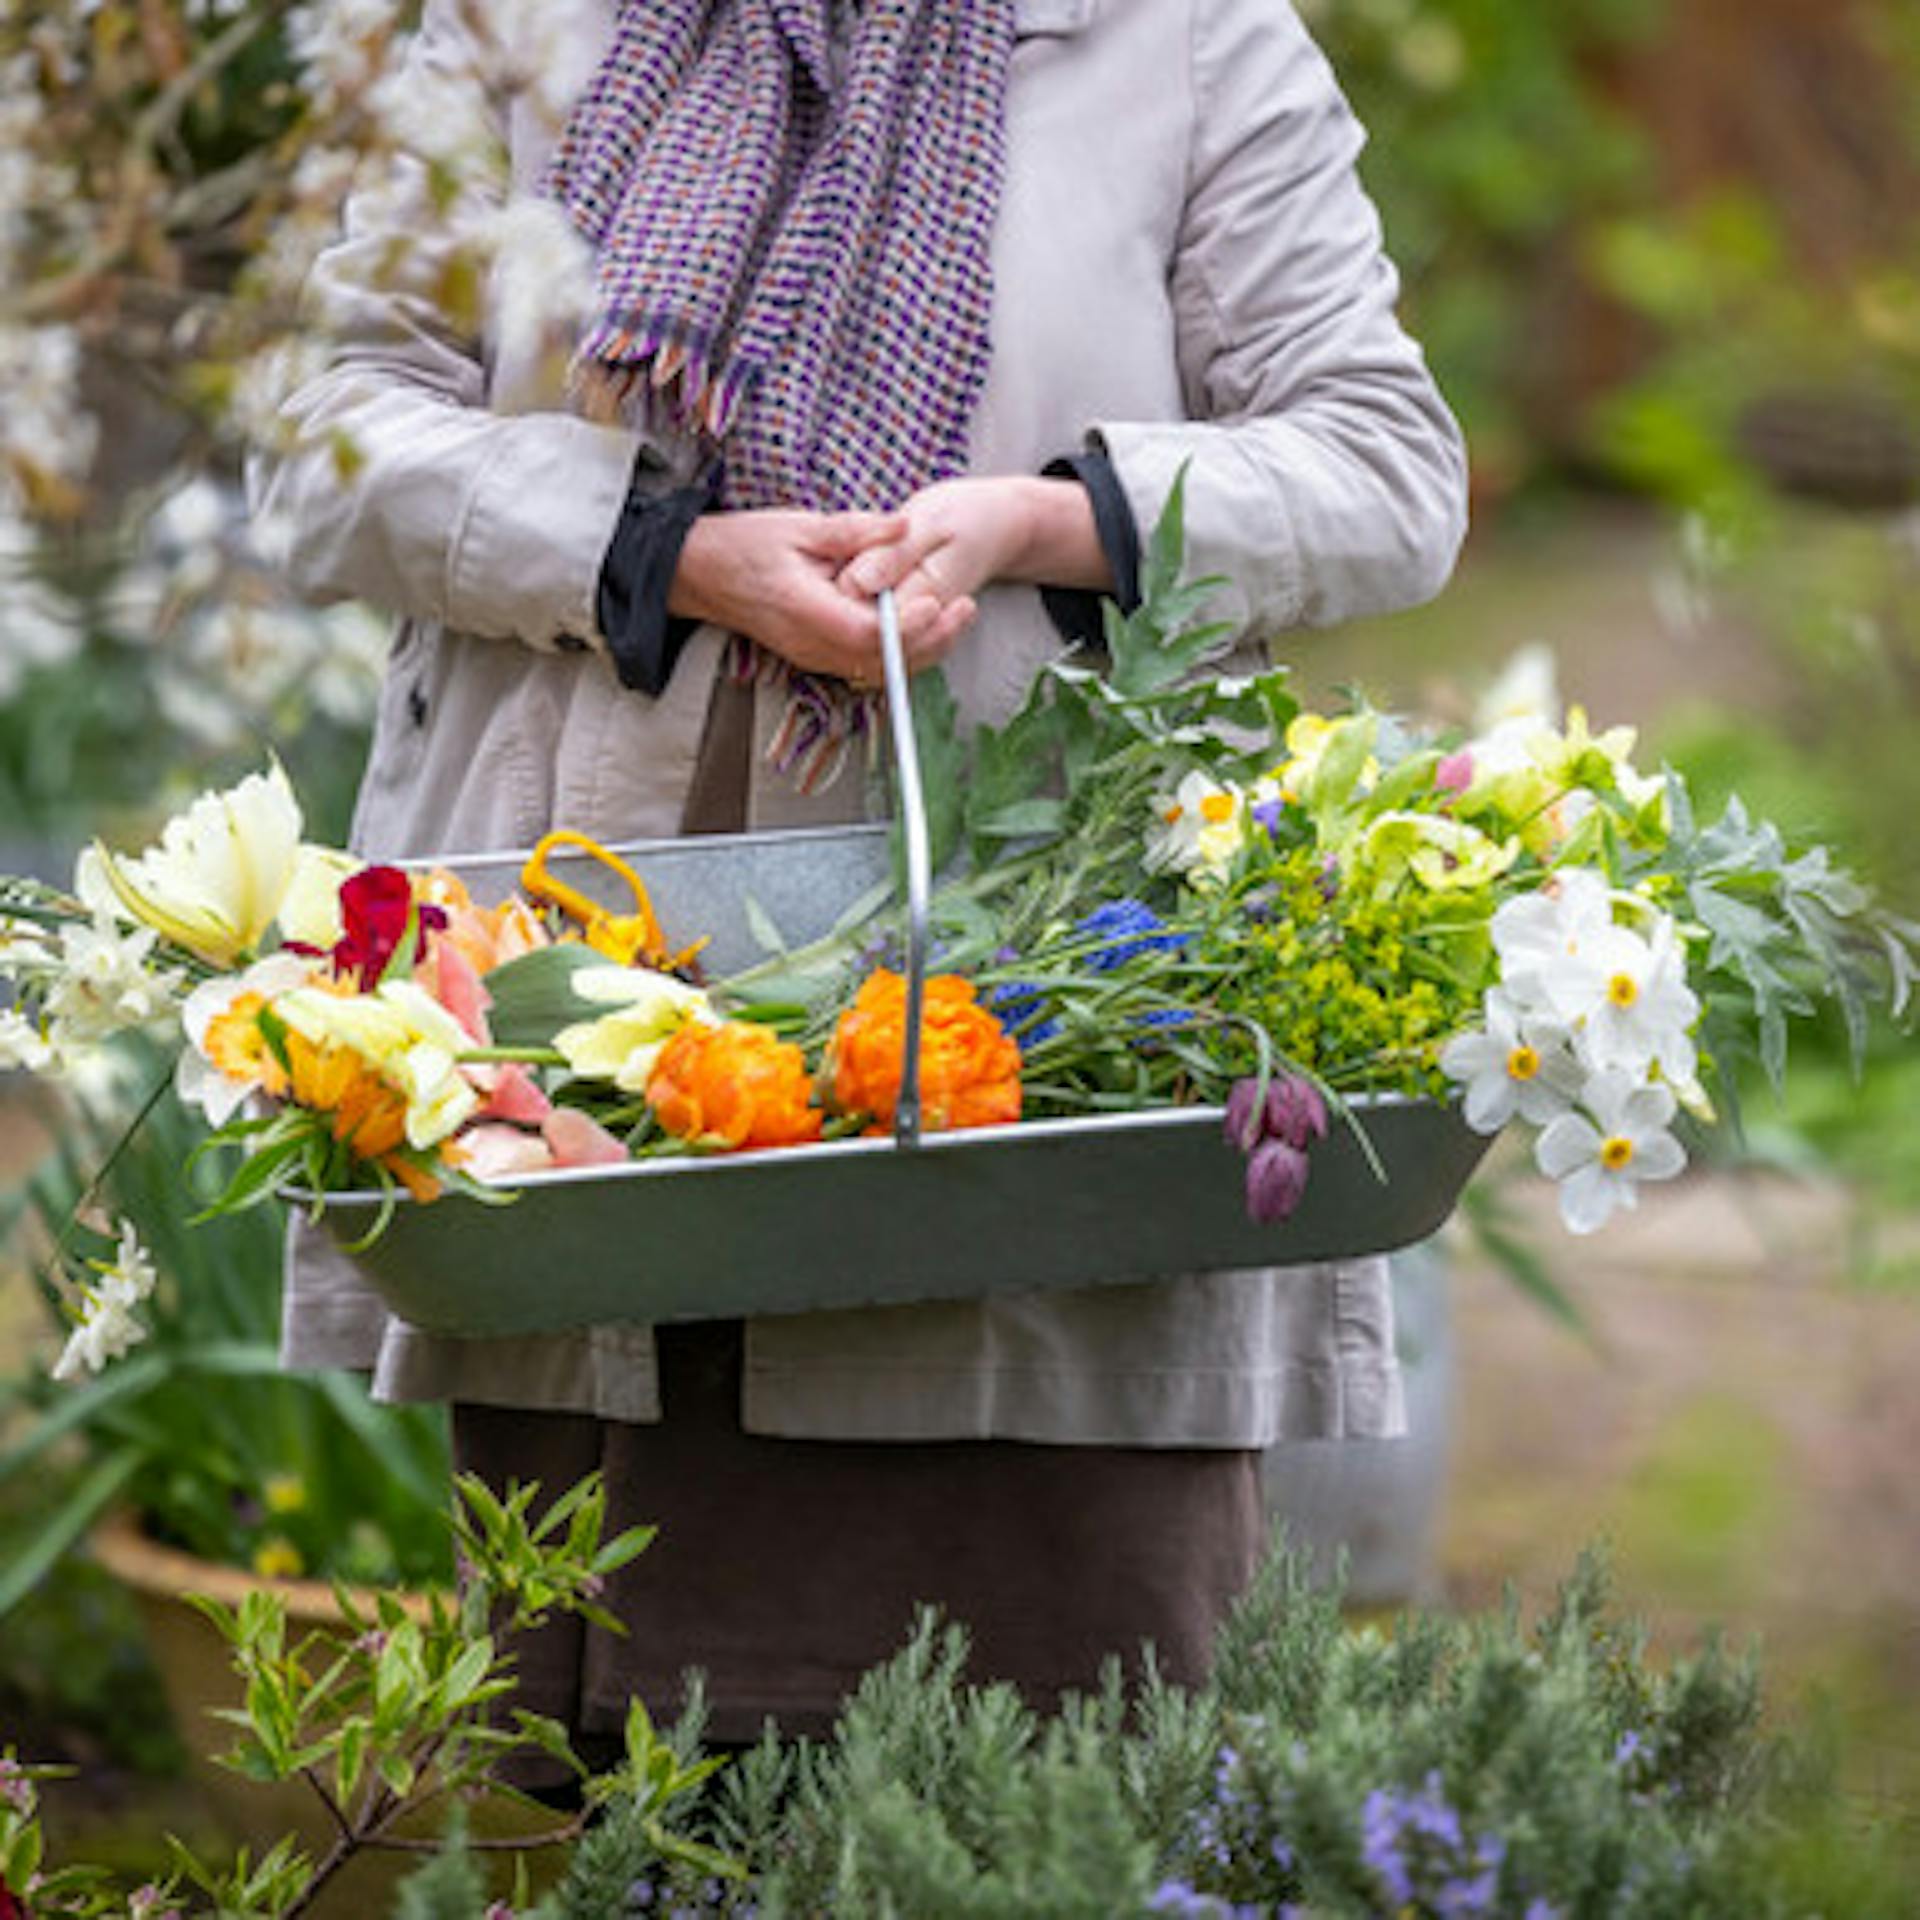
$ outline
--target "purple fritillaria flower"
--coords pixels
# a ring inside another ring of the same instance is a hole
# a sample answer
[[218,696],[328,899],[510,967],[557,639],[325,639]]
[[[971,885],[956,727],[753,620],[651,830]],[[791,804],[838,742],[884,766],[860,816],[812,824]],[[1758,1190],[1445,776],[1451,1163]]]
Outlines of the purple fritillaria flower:
[[1277,797],[1256,803],[1250,810],[1251,817],[1270,839],[1277,837],[1280,823],[1286,804],[1283,798]]
[[1306,1189],[1310,1168],[1307,1153],[1280,1140],[1268,1139],[1257,1145],[1249,1156],[1246,1178],[1246,1200],[1249,1217],[1259,1224],[1276,1224],[1290,1218],[1297,1209]]
[[1263,1101],[1258,1076],[1249,1076],[1235,1082],[1229,1091],[1224,1124],[1227,1140],[1245,1151],[1251,1151],[1263,1140],[1277,1140],[1302,1151],[1328,1134],[1328,1116],[1324,1098],[1311,1080],[1299,1075],[1279,1075],[1268,1081]]
[[1267,1094],[1265,1124],[1269,1135],[1299,1149],[1305,1150],[1313,1140],[1325,1138],[1328,1130],[1328,1116],[1324,1100],[1317,1087],[1303,1076],[1280,1076],[1270,1083]]
[[1265,1107],[1260,1081],[1253,1076],[1237,1080],[1230,1089],[1225,1111],[1224,1130],[1228,1142],[1249,1154],[1265,1135]]

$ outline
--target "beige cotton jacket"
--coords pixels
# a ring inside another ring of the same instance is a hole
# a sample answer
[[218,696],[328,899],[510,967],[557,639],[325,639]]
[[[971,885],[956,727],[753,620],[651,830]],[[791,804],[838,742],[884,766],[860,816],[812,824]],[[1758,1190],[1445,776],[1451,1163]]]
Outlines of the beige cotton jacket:
[[[1465,473],[1459,433],[1394,312],[1397,282],[1354,168],[1363,135],[1287,0],[1020,0],[1008,106],[1008,172],[996,233],[992,371],[970,437],[975,472],[1032,473],[1065,450],[1104,444],[1144,530],[1185,463],[1191,567],[1231,579],[1227,607],[1246,643],[1422,600],[1447,578],[1464,529]],[[638,453],[637,437],[566,413],[553,364],[522,344],[490,292],[477,329],[457,325],[436,301],[449,233],[464,217],[432,210],[417,166],[356,199],[312,289],[331,357],[286,407],[300,444],[256,473],[256,503],[295,583],[316,596],[358,596],[399,619],[354,835],[360,852],[382,858],[521,848],[559,824],[611,841],[677,832],[721,637],[703,630],[658,700],[622,691],[597,644],[595,580]],[[1392,1434],[1402,1419],[1383,1262],[752,1322],[742,1412],[749,1430],[793,1436],[1252,1446],[1287,1437]],[[285,1352],[290,1364],[370,1367],[382,1394],[580,1409],[642,1422],[659,1416],[650,1332],[639,1327],[505,1344],[426,1338],[392,1322],[346,1262],[304,1234],[291,1253]],[[948,673],[965,714],[1003,719],[1060,643],[1031,588],[991,588]],[[464,3],[429,0],[411,81],[426,117],[471,64]],[[855,775],[808,803],[761,767],[750,804],[757,828],[850,819],[861,804]],[[503,116],[515,196],[537,192],[555,120],[521,96]],[[568,72],[589,72],[611,26],[611,0],[547,0]],[[685,449],[661,446],[661,485],[688,470]]]

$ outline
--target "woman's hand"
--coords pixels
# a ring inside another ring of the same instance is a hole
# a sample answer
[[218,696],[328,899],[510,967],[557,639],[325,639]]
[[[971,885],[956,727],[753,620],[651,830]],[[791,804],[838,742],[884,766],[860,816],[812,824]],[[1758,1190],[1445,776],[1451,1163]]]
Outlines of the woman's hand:
[[[870,597],[855,597],[837,582],[846,564],[868,548],[889,549],[907,536],[906,515],[765,510],[706,514],[689,530],[669,597],[670,611],[739,632],[806,671],[836,675],[858,686],[876,686],[883,678],[877,612]],[[920,671],[943,658],[972,616],[971,602],[955,607],[925,585],[897,595],[903,644],[910,671]]]
[[895,517],[899,532],[874,535],[839,574],[848,593],[869,598],[891,585],[904,606],[929,596],[950,616],[973,617],[978,591],[996,580],[1025,581],[1058,587],[1112,590],[1112,582],[1085,487],[1077,480],[1019,476],[967,477],[936,483],[913,495]]

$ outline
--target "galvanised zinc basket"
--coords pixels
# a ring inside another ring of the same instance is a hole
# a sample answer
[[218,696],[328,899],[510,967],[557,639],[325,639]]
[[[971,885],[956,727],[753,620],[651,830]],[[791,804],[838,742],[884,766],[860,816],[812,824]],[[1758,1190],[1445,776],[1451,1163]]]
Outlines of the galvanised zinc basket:
[[[894,1136],[706,1158],[669,1158],[527,1176],[513,1204],[495,1208],[453,1198],[425,1207],[402,1196],[384,1232],[355,1258],[398,1317],[437,1334],[499,1337],[613,1323],[752,1316],[1157,1279],[1200,1271],[1296,1265],[1390,1251],[1431,1235],[1448,1216],[1488,1144],[1445,1105],[1394,1096],[1358,1099],[1315,1150],[1301,1206],[1284,1224],[1255,1225],[1244,1212],[1244,1157],[1224,1138],[1222,1109],[1209,1106],[1047,1121],[922,1136],[918,1123],[916,1044],[909,1045]],[[644,878],[669,940],[710,936],[703,960],[720,975],[765,957],[751,930],[756,906],[796,946],[824,935],[889,876],[889,832],[884,826],[639,843],[618,850]],[[929,881],[919,772],[890,596],[881,608],[909,879],[908,1034],[915,1037],[926,962]],[[519,878],[522,854],[446,860],[479,900],[503,898]],[[328,1195],[323,1221],[344,1246],[362,1239],[385,1200],[372,1191]],[[556,870],[586,893],[605,885],[605,869],[584,858]]]

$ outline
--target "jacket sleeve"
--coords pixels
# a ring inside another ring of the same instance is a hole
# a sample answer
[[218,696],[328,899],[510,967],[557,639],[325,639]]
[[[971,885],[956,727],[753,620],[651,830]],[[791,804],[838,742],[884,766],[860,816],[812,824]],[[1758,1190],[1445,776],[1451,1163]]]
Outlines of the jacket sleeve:
[[1170,278],[1188,423],[1100,422],[1092,438],[1110,452],[1142,529],[1153,526],[1184,463],[1189,570],[1226,575],[1244,602],[1235,612],[1254,633],[1325,624],[1414,604],[1435,594],[1450,574],[1467,522],[1463,440],[1415,345],[1395,320],[1398,276],[1383,252],[1379,219],[1355,172],[1364,137],[1326,62],[1289,4],[1192,0],[1193,123],[1187,196]]
[[[249,464],[249,490],[262,546],[298,591],[320,600],[350,597],[471,634],[552,648],[563,638],[600,644],[594,605],[599,569],[624,503],[639,444],[635,435],[559,412],[492,412],[476,297],[461,258],[502,207],[504,180],[466,178],[449,208],[423,155],[400,153],[348,200],[343,237],[318,259],[307,287],[308,322],[324,349],[321,369],[282,404],[272,445]],[[489,97],[455,0],[429,0],[400,85],[439,124],[465,111],[502,142],[500,105]]]

